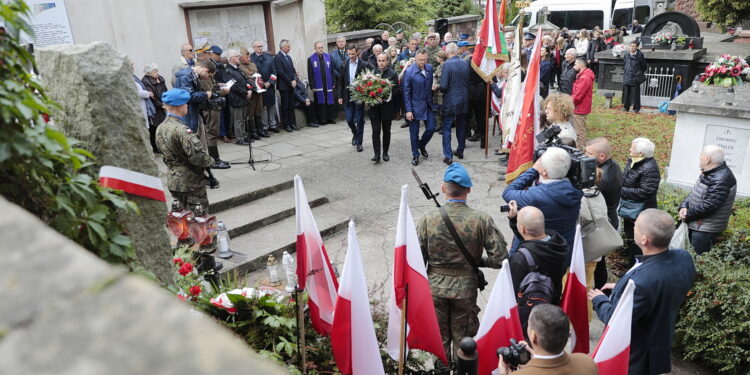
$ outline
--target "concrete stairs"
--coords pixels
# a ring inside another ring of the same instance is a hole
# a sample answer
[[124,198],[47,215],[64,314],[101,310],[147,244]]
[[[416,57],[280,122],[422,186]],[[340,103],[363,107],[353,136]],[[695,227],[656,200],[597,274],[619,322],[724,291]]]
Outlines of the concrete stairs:
[[[262,186],[249,187],[244,190],[233,185],[231,195],[210,204],[209,211],[226,224],[231,241],[230,247],[234,254],[230,259],[222,259],[218,257],[218,249],[213,255],[224,264],[221,274],[237,272],[240,276],[264,268],[268,257],[271,253],[280,262],[283,251],[294,252],[296,247],[296,225],[293,180],[289,179]],[[313,190],[306,186],[308,200],[320,232],[324,239],[346,229],[349,221],[344,215],[331,208],[329,199],[322,194]]]

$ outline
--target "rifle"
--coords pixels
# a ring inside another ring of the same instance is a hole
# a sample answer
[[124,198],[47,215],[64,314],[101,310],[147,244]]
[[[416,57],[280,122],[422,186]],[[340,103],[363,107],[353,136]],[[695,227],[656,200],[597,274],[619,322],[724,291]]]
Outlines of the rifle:
[[220,185],[219,181],[215,178],[211,170],[211,168],[207,167],[206,166],[205,171],[206,171],[210,189],[217,189],[221,186]]
[[441,207],[441,206],[437,200],[437,196],[440,194],[435,194],[431,192],[430,188],[427,183],[423,183],[419,176],[414,168],[412,168],[412,173],[420,187],[427,200],[433,200],[437,207]]

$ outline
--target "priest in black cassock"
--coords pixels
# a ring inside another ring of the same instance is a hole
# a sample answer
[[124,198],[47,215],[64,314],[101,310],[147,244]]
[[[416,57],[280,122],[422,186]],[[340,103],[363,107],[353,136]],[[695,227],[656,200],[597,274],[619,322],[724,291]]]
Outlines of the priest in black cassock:
[[330,55],[324,52],[323,42],[319,41],[314,44],[315,51],[308,59],[308,77],[313,94],[315,106],[316,116],[320,125],[331,124],[335,123],[333,120],[333,106],[334,102],[332,64]]

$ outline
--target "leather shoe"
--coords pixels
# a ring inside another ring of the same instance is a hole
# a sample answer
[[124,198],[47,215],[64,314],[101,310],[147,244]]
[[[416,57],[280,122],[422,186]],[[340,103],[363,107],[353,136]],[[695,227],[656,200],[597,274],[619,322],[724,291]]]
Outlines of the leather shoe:
[[270,137],[266,129],[262,129],[258,131],[258,135],[261,137],[267,138]]
[[370,160],[376,163],[374,164],[378,164],[380,161],[380,156],[378,155],[376,155]]
[[362,152],[363,150],[363,146],[361,145],[357,145],[356,148],[357,152]]
[[480,140],[480,138],[475,135],[471,135],[471,136],[467,138],[468,141],[475,142]]
[[290,126],[286,126],[285,129],[288,132],[292,132],[294,131],[292,127]]
[[464,157],[464,156],[463,152],[457,152],[457,151],[452,154],[457,157],[459,159],[463,159]]
[[419,148],[421,154],[424,158],[428,158],[429,155],[428,154],[424,146]]
[[388,154],[387,153],[383,153],[383,157],[382,157],[384,161],[388,162],[390,159]]
[[336,124],[336,121],[332,120],[330,120],[325,123],[327,124]]
[[306,125],[309,127],[316,128],[320,126],[321,125],[319,125],[315,123],[311,123]]
[[486,144],[484,139],[481,139],[480,148],[483,149],[486,147]]
[[417,166],[419,163],[419,156],[414,156],[411,162],[411,163],[413,166]]
[[275,133],[280,133],[280,129],[279,131],[278,127],[274,127],[270,128],[271,131]]
[[452,159],[447,158],[443,158],[443,162],[447,165],[451,165],[452,163]]
[[228,163],[219,159],[216,159],[215,163],[211,165],[210,169],[227,169],[231,168],[231,165]]
[[235,144],[245,146],[243,145],[248,145],[251,143],[244,139],[238,139],[235,143]]
[[292,124],[291,127],[293,130],[299,130],[298,126],[296,124]]
[[352,142],[352,146],[356,146],[356,136],[353,136],[352,139],[351,144]]
[[250,136],[250,138],[255,140],[259,140],[261,139],[259,135],[256,133],[251,133]]

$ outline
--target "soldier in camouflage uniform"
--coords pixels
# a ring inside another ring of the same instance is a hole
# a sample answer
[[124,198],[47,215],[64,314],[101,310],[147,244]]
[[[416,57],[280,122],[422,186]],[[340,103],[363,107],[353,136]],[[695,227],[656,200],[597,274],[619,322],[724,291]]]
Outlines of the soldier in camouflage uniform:
[[442,116],[440,110],[443,100],[443,93],[440,89],[440,79],[442,72],[443,64],[447,58],[447,54],[441,50],[436,55],[436,65],[433,65],[434,72],[433,75],[433,84],[432,88],[433,92],[433,103],[435,106],[436,132],[443,134],[442,133]]
[[408,42],[407,38],[404,38],[404,31],[400,29],[396,31],[396,40],[397,38],[396,46],[398,47],[399,53],[400,54],[403,50],[407,46]]
[[[446,356],[455,358],[459,341],[464,337],[472,337],[476,335],[479,326],[478,313],[480,309],[476,304],[478,284],[478,277],[454,240],[438,209],[422,216],[418,223],[417,230],[423,256],[428,262],[427,271]],[[442,190],[447,200],[444,208],[466,249],[478,265],[485,267],[499,268],[507,256],[506,243],[491,217],[486,213],[467,207],[466,199],[472,185],[471,180],[465,168],[460,163],[454,163],[447,167],[443,179]],[[487,257],[482,257],[483,249],[487,251]],[[454,350],[450,351],[452,341]]]
[[180,201],[183,207],[193,210],[200,204],[204,209],[208,207],[208,202],[206,190],[206,177],[203,170],[214,163],[214,159],[206,153],[198,137],[187,127],[184,119],[188,111],[187,104],[191,96],[186,90],[178,89],[173,89],[163,93],[162,98],[167,114],[167,119],[156,129],[156,142],[163,155],[163,159],[168,168],[167,186],[173,198]]
[[425,48],[428,54],[428,60],[427,62],[435,68],[437,65],[437,53],[442,50],[439,45],[439,34],[432,33],[427,36],[427,45]]

